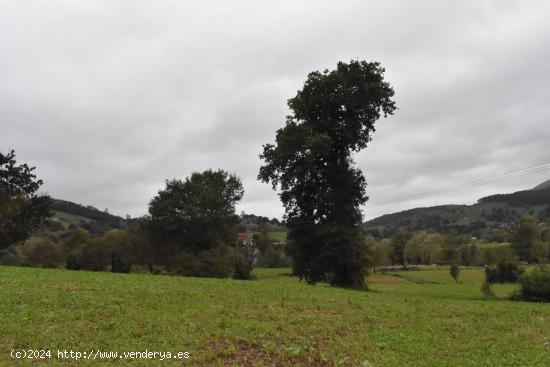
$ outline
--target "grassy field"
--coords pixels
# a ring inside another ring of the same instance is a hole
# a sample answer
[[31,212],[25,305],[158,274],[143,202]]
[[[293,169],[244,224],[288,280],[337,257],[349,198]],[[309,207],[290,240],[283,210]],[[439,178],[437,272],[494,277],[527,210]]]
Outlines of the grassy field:
[[479,244],[477,245],[478,249],[498,249],[503,248],[510,247],[510,243],[508,242],[505,242],[501,243],[485,243]]
[[269,232],[268,234],[272,241],[279,242],[285,242],[287,238],[287,232],[279,231],[281,232]]
[[[187,360],[154,361],[145,359],[85,360],[87,365],[115,364],[120,365],[255,366],[542,366],[548,366],[550,357],[550,305],[514,302],[505,299],[515,285],[496,285],[497,299],[483,300],[480,291],[482,269],[462,269],[459,284],[454,283],[446,269],[374,274],[369,279],[371,291],[332,288],[323,284],[309,286],[288,276],[285,269],[256,269],[257,280],[245,281],[134,274],[96,273],[10,267],[0,267],[0,365],[32,365],[31,360],[17,361],[10,358],[10,351],[15,348],[85,351],[151,351],[190,352]],[[50,360],[55,365],[75,365],[75,360]]]

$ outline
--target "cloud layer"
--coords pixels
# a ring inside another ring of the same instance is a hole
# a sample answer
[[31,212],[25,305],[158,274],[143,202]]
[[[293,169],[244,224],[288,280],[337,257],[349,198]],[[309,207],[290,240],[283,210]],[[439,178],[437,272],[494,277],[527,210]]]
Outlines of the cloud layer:
[[550,36],[550,3],[540,2],[371,1],[196,1],[87,1],[0,1],[0,150],[16,149],[19,160],[33,163],[44,182],[43,189],[53,196],[105,208],[116,214],[143,215],[148,203],[167,178],[184,177],[197,170],[223,168],[242,176],[246,193],[240,209],[260,215],[281,217],[283,209],[270,186],[256,181],[262,144],[272,141],[288,113],[286,102],[302,85],[309,71],[333,68],[339,60],[362,59],[381,62],[394,89],[399,109],[393,117],[379,121],[372,144],[355,158],[367,177],[370,200],[365,208],[366,218],[421,205],[471,202],[486,194],[527,188],[550,177],[550,171],[445,195],[387,205],[388,200],[491,176],[550,161],[547,142],[550,135]]

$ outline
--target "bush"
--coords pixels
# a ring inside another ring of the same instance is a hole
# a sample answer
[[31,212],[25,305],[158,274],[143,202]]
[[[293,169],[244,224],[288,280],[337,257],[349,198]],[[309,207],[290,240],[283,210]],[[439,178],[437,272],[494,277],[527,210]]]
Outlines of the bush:
[[104,245],[104,250],[110,253],[111,263],[111,271],[118,273],[129,273],[134,262],[136,251],[136,237],[127,231],[121,230],[112,230],[104,234],[102,238]]
[[9,252],[6,252],[2,255],[0,255],[0,265],[9,266],[18,266],[22,265],[22,262],[20,258],[13,253],[8,251]]
[[39,237],[31,237],[23,243],[17,246],[16,247],[16,255],[20,258],[22,265],[37,266],[52,268],[60,266],[63,262],[64,258],[62,249],[60,245],[56,244],[49,240]]
[[232,276],[237,279],[251,279],[252,275],[252,263],[244,248],[225,246],[219,246],[209,250],[200,252],[196,255],[184,250],[179,250],[176,255],[172,257],[172,263],[169,270],[180,275],[204,277],[225,278]]
[[118,252],[113,252],[111,255],[111,272],[116,273],[130,273],[132,266],[132,262],[130,256],[126,254]]
[[98,271],[102,271],[106,270],[111,263],[111,259],[110,254],[106,246],[101,238],[93,238],[90,242],[85,244],[81,249],[81,253],[80,261],[82,270]]
[[71,270],[80,270],[82,267],[81,259],[82,255],[80,250],[73,250],[67,255],[66,264],[66,269]]
[[482,292],[485,298],[494,298],[495,295],[492,289],[491,284],[487,279],[482,283],[481,289],[481,293]]
[[254,258],[254,253],[252,248],[248,247],[238,247],[232,250],[234,253],[232,258],[233,268],[233,278],[238,279],[247,280],[252,279],[252,273]]
[[497,283],[513,283],[517,281],[519,277],[524,271],[518,267],[517,263],[504,260],[498,262],[496,267],[486,267],[485,270],[486,281],[492,284]]
[[457,262],[453,260],[451,263],[450,268],[450,274],[455,281],[456,282],[458,282],[459,272],[460,274],[460,268],[458,262]]
[[284,251],[283,245],[273,244],[265,249],[257,261],[256,266],[260,267],[271,268],[282,268],[291,266],[291,260],[286,255]]
[[232,255],[227,247],[223,246],[219,246],[206,251],[201,252],[199,256],[200,263],[200,270],[198,274],[189,274],[206,277],[225,278],[231,276],[233,269]]
[[519,277],[518,281],[520,284],[520,289],[512,295],[512,299],[539,302],[550,302],[550,268],[543,266],[537,266],[532,271],[524,273]]

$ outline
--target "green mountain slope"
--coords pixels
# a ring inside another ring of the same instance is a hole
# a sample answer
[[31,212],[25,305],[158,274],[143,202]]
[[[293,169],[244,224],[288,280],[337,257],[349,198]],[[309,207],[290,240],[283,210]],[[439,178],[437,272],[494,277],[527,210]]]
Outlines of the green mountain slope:
[[[521,191],[509,194],[492,195],[479,199],[475,205],[446,205],[422,208],[417,208],[385,215],[366,222],[362,226],[364,232],[373,234],[378,237],[388,237],[400,230],[412,231],[433,229],[443,233],[454,232],[482,237],[491,229],[506,227],[523,215],[528,214],[540,218],[550,218],[550,187]],[[543,187],[544,183],[536,187]]]
[[100,210],[91,206],[86,206],[64,200],[52,199],[52,203],[51,207],[53,215],[49,221],[49,225],[50,229],[67,229],[72,226],[79,226],[86,229],[94,234],[102,234],[112,229],[119,228],[124,221],[122,218]]

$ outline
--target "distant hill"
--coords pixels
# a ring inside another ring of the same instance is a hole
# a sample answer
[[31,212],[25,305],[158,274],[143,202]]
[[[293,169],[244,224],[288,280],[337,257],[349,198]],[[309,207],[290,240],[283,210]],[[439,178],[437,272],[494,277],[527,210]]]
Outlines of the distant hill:
[[72,226],[79,226],[86,229],[94,234],[101,234],[113,229],[120,228],[124,222],[123,218],[98,209],[92,206],[87,206],[64,200],[56,199],[52,199],[52,203],[51,208],[53,215],[49,222],[50,229],[67,229]]
[[548,180],[538,185],[531,190],[540,190],[550,188],[550,180]]
[[[73,226],[78,226],[88,230],[95,235],[102,234],[110,230],[124,227],[134,227],[139,225],[141,218],[123,218],[98,209],[92,206],[79,204],[69,201],[57,199],[52,199],[52,203],[51,208],[53,215],[48,221],[46,229],[53,230],[58,230],[67,229]],[[241,221],[238,228],[240,232],[245,232],[248,230],[257,231],[262,225],[280,241],[282,237],[286,238],[287,227],[276,218],[270,219],[266,217],[258,216],[251,214],[246,214],[241,217]]]
[[507,227],[521,216],[527,214],[540,218],[550,218],[550,179],[531,190],[526,190],[513,193],[492,195],[479,199],[475,205],[445,205],[412,209],[385,215],[366,222],[362,226],[363,231],[378,237],[388,237],[402,229],[412,231],[433,229],[443,233],[454,232],[480,237],[485,236],[490,229]]

